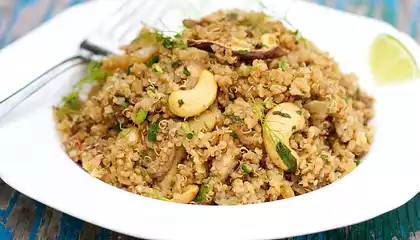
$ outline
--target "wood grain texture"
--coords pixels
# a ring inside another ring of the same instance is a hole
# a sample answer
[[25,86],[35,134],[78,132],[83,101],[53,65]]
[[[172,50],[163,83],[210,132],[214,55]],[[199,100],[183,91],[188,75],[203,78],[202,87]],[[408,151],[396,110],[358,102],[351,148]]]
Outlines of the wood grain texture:
[[[71,240],[75,239],[88,240],[92,239],[105,240],[132,240],[133,238],[98,227],[62,213],[30,199],[24,195],[13,190],[0,180],[0,240],[16,239],[45,240]],[[376,239],[380,240],[401,239],[420,240],[420,193],[402,207],[366,222],[344,228],[329,231],[310,235],[293,238],[299,240],[320,239],[324,240],[331,239]],[[20,37],[43,22],[72,5],[87,0],[0,0],[0,48]],[[401,30],[408,33],[420,43],[420,0],[313,0],[312,1],[338,9],[384,20]]]

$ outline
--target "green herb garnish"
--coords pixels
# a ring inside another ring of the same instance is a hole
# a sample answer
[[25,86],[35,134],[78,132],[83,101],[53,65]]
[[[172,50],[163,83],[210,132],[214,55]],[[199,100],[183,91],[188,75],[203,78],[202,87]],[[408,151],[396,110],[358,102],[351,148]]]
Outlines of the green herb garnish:
[[297,169],[297,163],[296,159],[292,154],[290,149],[281,141],[279,141],[276,146],[276,151],[285,165],[287,166],[288,170],[294,173]]
[[245,163],[244,162],[241,166],[242,171],[246,174],[250,173],[251,171],[252,173],[252,167],[248,165]]
[[224,116],[229,118],[232,122],[237,123],[243,123],[244,121],[243,119],[239,117],[232,114],[224,114]]
[[184,67],[183,72],[186,76],[190,76],[191,74],[187,68],[188,67]]
[[281,116],[285,118],[291,118],[291,117],[288,113],[284,113],[280,111],[273,111],[272,113],[273,115],[277,115]]
[[141,109],[137,111],[136,116],[136,123],[139,124],[146,120],[146,119],[148,115],[148,111],[142,110]]
[[173,201],[161,195],[155,190],[154,191],[155,195],[157,199],[168,202],[172,202]]
[[174,47],[181,49],[187,49],[188,47],[187,43],[181,40],[176,41],[174,43]]
[[177,33],[174,37],[176,38],[180,38],[181,37],[181,33]]
[[235,52],[238,52],[236,53],[243,55],[248,54],[249,51],[247,50],[239,50]]
[[236,132],[233,132],[229,134],[236,140],[239,139],[238,134],[237,136]]
[[283,70],[284,70],[286,63],[286,61],[283,57],[279,63],[279,67]]
[[231,12],[227,14],[228,18],[232,20],[237,19],[238,15],[238,14],[234,12]]
[[195,200],[197,202],[201,202],[205,200],[206,198],[206,196],[209,191],[210,190],[208,185],[206,184],[204,184],[200,186],[199,192],[196,197]]
[[118,92],[113,95],[116,97],[126,97],[124,95]]
[[296,111],[296,114],[301,115],[302,115],[302,111]]
[[172,49],[173,45],[173,40],[171,38],[167,37],[165,37],[163,41],[163,46],[168,49]]
[[122,110],[124,110],[130,105],[126,102],[124,102],[122,105]]
[[160,120],[158,120],[152,124],[148,131],[147,138],[150,141],[154,143],[156,143],[157,139],[156,141],[156,136],[159,129],[159,124]]
[[177,61],[172,63],[172,68],[177,68],[183,65],[183,62],[181,60],[177,60]]
[[63,97],[63,102],[61,106],[57,110],[57,115],[67,114],[72,112],[80,108],[80,101],[78,97],[83,85],[86,84],[90,84],[96,81],[104,80],[108,77],[112,75],[112,73],[107,71],[103,70],[99,62],[91,61],[88,65],[87,74],[82,78],[75,84],[74,84],[72,88],[72,92]]
[[182,107],[180,106],[184,105],[184,101],[181,99],[178,100],[179,107]]
[[191,140],[193,138],[193,134],[194,133],[190,132],[186,135],[187,137],[187,139]]
[[358,166],[361,162],[361,160],[359,159],[355,159],[356,166]]
[[319,156],[323,159],[328,159],[329,156],[324,154],[322,154]]
[[130,65],[129,66],[127,70],[127,74],[128,76],[131,72],[131,70],[134,65],[134,63]]
[[122,124],[118,123],[116,124],[111,128],[114,130],[118,133],[122,131],[121,125]]
[[296,39],[301,39],[302,37],[301,32],[297,29],[292,33],[298,38]]
[[350,97],[348,97],[344,99],[346,102],[346,103],[350,103],[353,99]]
[[162,73],[163,72],[162,68],[160,66],[156,66],[153,70],[155,71],[153,72]]
[[157,54],[153,56],[152,57],[146,64],[148,68],[149,67],[150,67],[154,64],[159,62],[159,55]]

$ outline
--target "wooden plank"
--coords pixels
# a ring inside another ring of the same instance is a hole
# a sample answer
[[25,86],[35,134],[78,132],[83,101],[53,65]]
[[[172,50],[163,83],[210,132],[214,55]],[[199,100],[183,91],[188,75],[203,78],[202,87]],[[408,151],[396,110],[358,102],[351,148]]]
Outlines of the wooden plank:
[[[30,200],[25,196],[21,195],[10,188],[0,180],[0,239],[12,239],[14,233],[15,239],[37,239],[41,240],[72,239],[130,240],[134,238],[107,230],[82,221]],[[353,226],[310,235],[293,238],[298,240],[315,239],[370,239],[385,240],[394,238],[401,239],[420,240],[420,194],[415,199],[398,209],[367,222]],[[331,7],[377,18],[382,18],[394,25],[401,30],[409,33],[420,42],[420,26],[419,22],[420,16],[420,0],[407,0],[401,1],[389,0],[311,0]],[[11,5],[17,1],[0,1],[0,35],[4,42],[20,36],[46,19],[65,8],[67,4],[73,4],[84,0],[32,0],[20,2],[25,6],[26,10],[20,13]],[[7,27],[3,18],[9,20],[19,15],[20,19],[14,21],[16,27],[23,26],[18,29]],[[7,31],[13,35],[6,38],[3,33],[6,28],[11,28]],[[29,14],[35,12],[43,12],[42,17]],[[29,2],[43,2],[35,6],[30,6]]]
[[24,195],[21,194],[18,199],[9,216],[6,226],[13,230],[14,239],[19,240],[24,240],[28,239],[34,222],[35,222],[36,214],[35,208],[33,200]]
[[60,221],[62,214],[62,213],[53,209],[49,207],[46,207],[42,214],[41,223],[36,232],[36,234],[35,238],[31,238],[31,240],[35,239],[40,240],[55,240],[59,236],[60,228]]

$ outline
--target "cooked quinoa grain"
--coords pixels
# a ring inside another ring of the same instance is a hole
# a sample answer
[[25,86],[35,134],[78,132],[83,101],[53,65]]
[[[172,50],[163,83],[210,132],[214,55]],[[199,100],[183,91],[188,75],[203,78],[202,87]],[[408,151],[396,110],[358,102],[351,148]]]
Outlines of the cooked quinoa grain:
[[[294,30],[289,30],[279,21],[270,20],[264,13],[236,11],[218,11],[199,20],[184,20],[185,30],[174,38],[144,27],[137,38],[129,45],[124,47],[126,55],[110,56],[102,62],[90,64],[88,74],[72,93],[65,97],[62,104],[54,108],[55,117],[63,145],[70,158],[93,176],[109,184],[127,191],[162,200],[183,203],[229,205],[259,203],[293,197],[318,189],[340,179],[353,170],[368,151],[373,138],[373,128],[368,121],[374,117],[373,99],[360,89],[356,75],[342,73],[338,65],[332,58]],[[94,83],[88,99],[83,102],[78,96],[83,83]]]

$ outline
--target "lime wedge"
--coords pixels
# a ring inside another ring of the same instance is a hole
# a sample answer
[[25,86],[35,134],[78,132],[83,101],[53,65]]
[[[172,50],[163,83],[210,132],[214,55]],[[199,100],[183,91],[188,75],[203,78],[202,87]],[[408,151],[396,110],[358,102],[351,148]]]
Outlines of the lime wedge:
[[383,34],[377,37],[371,45],[370,54],[370,64],[371,70],[375,78],[378,83],[385,84],[405,81],[414,79],[420,76],[420,72],[415,60],[411,54],[403,44],[395,38],[389,35]]

